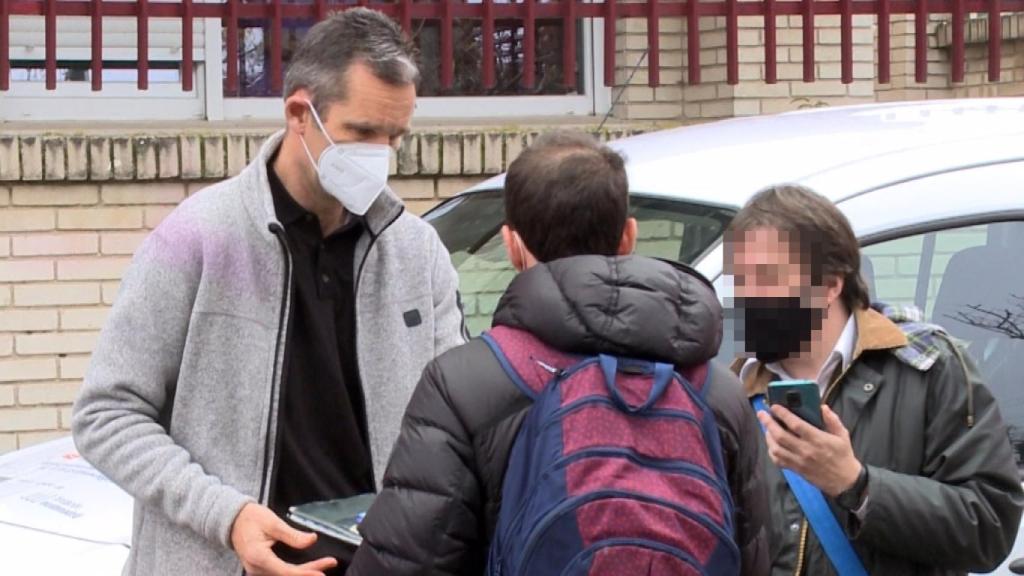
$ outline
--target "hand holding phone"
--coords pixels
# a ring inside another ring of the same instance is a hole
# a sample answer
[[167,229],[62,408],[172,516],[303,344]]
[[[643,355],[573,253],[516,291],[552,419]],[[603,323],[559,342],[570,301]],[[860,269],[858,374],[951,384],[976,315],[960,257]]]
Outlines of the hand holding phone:
[[824,429],[824,423],[821,410],[821,402],[819,388],[816,382],[808,380],[783,380],[770,383],[768,387],[768,404],[773,405],[778,404],[785,407],[794,414],[819,429]]

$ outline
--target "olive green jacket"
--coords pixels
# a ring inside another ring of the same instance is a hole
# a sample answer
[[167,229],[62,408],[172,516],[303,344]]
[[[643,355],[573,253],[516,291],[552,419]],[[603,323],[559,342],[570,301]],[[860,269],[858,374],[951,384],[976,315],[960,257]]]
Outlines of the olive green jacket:
[[[994,398],[980,380],[975,365],[940,327],[914,322],[913,312],[879,307],[855,312],[859,333],[851,365],[828,386],[822,399],[839,415],[851,436],[854,453],[869,470],[868,499],[862,521],[829,501],[870,575],[946,575],[991,571],[1003,561],[1012,548],[1021,518],[1024,497],[1007,432]],[[831,575],[835,572],[777,466],[765,458],[770,495],[772,574]],[[744,385],[749,396],[763,394],[774,375],[761,364],[749,372]],[[738,374],[742,359],[732,365]]]

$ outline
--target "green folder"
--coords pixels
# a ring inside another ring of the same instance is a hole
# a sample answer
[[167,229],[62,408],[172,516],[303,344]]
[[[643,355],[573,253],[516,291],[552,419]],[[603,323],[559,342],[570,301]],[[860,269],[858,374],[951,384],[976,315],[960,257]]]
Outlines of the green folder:
[[299,525],[344,542],[357,546],[361,545],[362,537],[358,531],[358,525],[376,497],[375,493],[367,493],[348,498],[314,502],[289,508],[289,519]]

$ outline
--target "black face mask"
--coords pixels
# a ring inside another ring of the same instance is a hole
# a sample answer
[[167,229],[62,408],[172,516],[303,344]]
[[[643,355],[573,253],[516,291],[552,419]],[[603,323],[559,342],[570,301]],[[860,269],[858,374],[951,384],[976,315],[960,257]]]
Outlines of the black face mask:
[[751,297],[753,298],[735,298],[736,333],[742,337],[746,352],[754,354],[757,359],[763,363],[776,362],[798,354],[809,344],[813,332],[822,326],[823,310],[819,308],[802,308],[799,297]]

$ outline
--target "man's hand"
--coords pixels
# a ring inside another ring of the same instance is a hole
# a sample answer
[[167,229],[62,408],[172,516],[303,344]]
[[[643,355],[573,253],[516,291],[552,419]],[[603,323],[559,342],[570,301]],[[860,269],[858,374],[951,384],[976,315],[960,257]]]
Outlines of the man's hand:
[[333,558],[323,558],[298,566],[286,563],[273,553],[272,548],[277,541],[296,549],[306,549],[316,542],[317,537],[316,533],[305,533],[292,528],[269,509],[259,504],[250,503],[243,507],[234,522],[231,534],[231,543],[247,574],[254,576],[324,576],[323,571],[337,566],[337,560]]
[[[822,414],[825,426],[824,432],[801,419],[783,406],[773,405],[770,409],[775,418],[765,412],[758,412],[757,416],[767,430],[766,437],[769,456],[777,466],[795,471],[827,495],[834,498],[855,484],[862,466],[854,454],[849,434],[836,414],[826,405],[822,405]],[[781,421],[785,428],[774,419]]]

